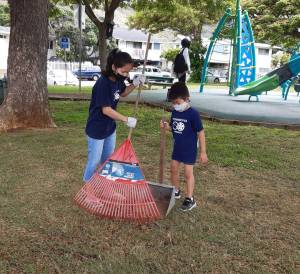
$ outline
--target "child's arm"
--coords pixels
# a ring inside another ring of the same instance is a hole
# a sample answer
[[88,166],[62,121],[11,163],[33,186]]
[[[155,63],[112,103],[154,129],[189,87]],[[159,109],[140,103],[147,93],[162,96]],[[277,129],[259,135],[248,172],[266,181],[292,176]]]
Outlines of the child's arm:
[[204,130],[203,129],[198,133],[198,137],[200,146],[199,159],[200,163],[205,164],[209,163],[208,162],[208,158],[206,152],[206,143]]

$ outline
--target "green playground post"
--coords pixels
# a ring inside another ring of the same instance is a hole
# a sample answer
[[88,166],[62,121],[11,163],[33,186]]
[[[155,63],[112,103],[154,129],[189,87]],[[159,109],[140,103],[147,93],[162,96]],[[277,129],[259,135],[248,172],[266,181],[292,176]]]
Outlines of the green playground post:
[[215,30],[212,37],[207,51],[205,60],[203,65],[201,78],[200,87],[200,93],[203,93],[203,90],[206,78],[207,70],[215,44],[219,35],[227,20],[227,19],[231,17],[231,10],[232,9],[228,8],[223,16],[219,22],[216,29]]

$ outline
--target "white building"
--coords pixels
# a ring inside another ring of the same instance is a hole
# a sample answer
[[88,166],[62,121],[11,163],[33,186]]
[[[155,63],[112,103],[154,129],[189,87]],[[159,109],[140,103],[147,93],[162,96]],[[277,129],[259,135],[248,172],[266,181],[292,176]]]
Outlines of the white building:
[[[131,29],[124,27],[115,27],[113,32],[113,36],[116,40],[119,49],[123,51],[128,52],[135,61],[142,63],[144,59],[148,37],[147,34],[139,30]],[[161,66],[162,59],[161,56],[164,51],[170,48],[176,48],[180,46],[180,39],[174,35],[170,35],[166,38],[166,33],[162,32],[162,33],[156,35],[152,35],[150,42],[151,42],[148,54],[148,63],[154,65]]]
[[8,54],[9,42],[10,28],[8,27],[4,27],[0,26],[0,77],[3,77],[7,70],[7,62]]
[[[222,76],[228,73],[231,56],[231,44],[230,40],[221,40],[216,43],[210,62],[209,70],[217,73]],[[257,77],[264,75],[272,70],[272,48],[270,45],[262,43],[255,43],[256,61],[256,71]],[[202,36],[203,46],[209,47],[210,39],[216,26],[206,25],[203,28]]]
[[[4,76],[5,73],[6,75],[7,69],[7,62],[9,45],[10,27],[6,27],[0,26],[0,78]],[[51,56],[55,56],[56,45],[55,40],[55,36],[50,34],[49,36],[48,49],[48,60]]]

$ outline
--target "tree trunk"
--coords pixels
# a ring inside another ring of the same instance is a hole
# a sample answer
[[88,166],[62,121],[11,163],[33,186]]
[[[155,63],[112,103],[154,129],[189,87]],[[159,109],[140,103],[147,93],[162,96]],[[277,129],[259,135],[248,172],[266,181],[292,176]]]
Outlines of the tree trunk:
[[8,61],[8,94],[0,108],[0,131],[4,131],[17,128],[30,128],[34,127],[43,128],[55,126],[51,118],[48,102],[47,79],[46,80],[47,70],[48,27],[48,0],[25,1],[9,0],[11,20],[11,24]]
[[100,25],[99,23],[98,29],[99,37],[98,41],[99,53],[100,64],[101,70],[105,70],[106,66],[107,56],[108,54],[107,49],[106,32],[106,25],[105,23],[101,23]]

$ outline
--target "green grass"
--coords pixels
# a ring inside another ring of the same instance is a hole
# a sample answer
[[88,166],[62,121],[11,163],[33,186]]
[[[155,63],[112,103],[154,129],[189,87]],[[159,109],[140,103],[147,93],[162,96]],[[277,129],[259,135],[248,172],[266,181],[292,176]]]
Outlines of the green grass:
[[[0,273],[276,273],[297,273],[299,269],[299,211],[300,205],[299,182],[300,136],[299,132],[248,126],[232,126],[204,121],[210,162],[207,167],[197,166],[195,172],[197,182],[195,195],[199,206],[194,211],[184,214],[179,211],[180,202],[176,203],[175,208],[167,218],[154,224],[141,226],[95,218],[75,206],[72,199],[82,185],[81,177],[86,160],[86,142],[84,132],[88,102],[71,102],[53,101],[50,106],[58,128],[47,130],[28,130],[0,135]],[[159,153],[159,130],[158,125],[162,110],[141,106],[138,118],[138,126],[133,135],[133,144],[148,180],[157,181]],[[118,124],[118,145],[126,138],[128,130],[123,124]],[[121,103],[118,111],[129,115],[133,115],[133,105]],[[167,141],[168,159],[171,151],[171,135],[167,134]],[[169,181],[170,170],[166,167],[166,180]]]
[[[51,93],[79,93],[79,87],[77,86],[62,86],[57,85],[53,86],[48,86],[48,92]],[[81,92],[84,93],[91,93],[92,89],[92,87],[87,86],[83,86]]]

